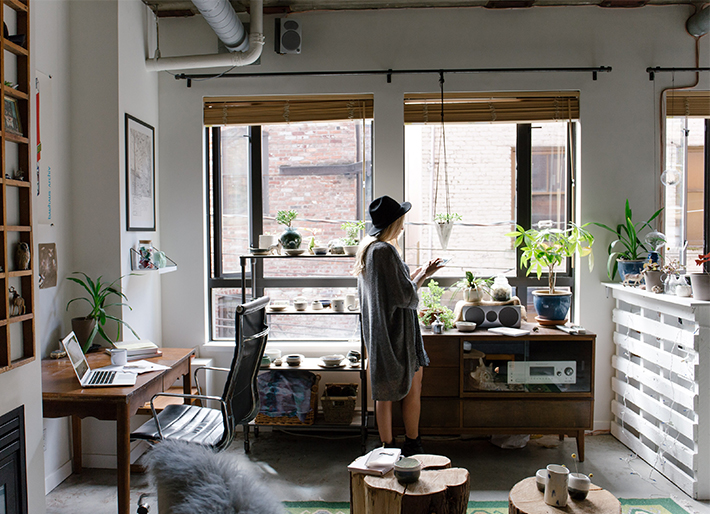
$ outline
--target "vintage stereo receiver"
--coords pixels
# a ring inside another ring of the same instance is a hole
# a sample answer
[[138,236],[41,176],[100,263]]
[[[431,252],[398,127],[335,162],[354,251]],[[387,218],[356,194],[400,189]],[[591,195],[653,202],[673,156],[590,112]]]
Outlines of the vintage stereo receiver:
[[521,321],[521,309],[520,305],[467,305],[462,308],[462,317],[464,321],[472,322],[476,323],[478,328],[499,327],[520,327]]
[[576,361],[508,361],[507,376],[507,384],[576,384]]

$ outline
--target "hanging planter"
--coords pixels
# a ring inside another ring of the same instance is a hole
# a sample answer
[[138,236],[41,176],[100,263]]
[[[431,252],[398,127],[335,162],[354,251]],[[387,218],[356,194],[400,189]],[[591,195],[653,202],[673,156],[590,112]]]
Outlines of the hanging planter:
[[451,213],[441,214],[441,213],[435,215],[434,219],[437,232],[442,249],[446,250],[448,246],[448,243],[455,221],[461,219],[460,215],[456,213]]

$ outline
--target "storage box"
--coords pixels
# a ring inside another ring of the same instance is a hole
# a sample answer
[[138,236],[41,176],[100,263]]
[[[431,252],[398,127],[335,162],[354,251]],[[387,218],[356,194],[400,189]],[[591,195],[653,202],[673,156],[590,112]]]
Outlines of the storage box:
[[[313,425],[317,408],[319,383],[321,378],[320,374],[313,374],[314,378],[314,382],[311,388],[310,409],[303,421],[297,416],[270,416],[260,412],[255,418],[255,423],[259,425],[278,425],[301,426]],[[288,373],[287,371],[283,373]]]
[[325,384],[324,394],[321,398],[321,402],[325,423],[330,424],[352,424],[357,396],[358,383],[350,384]]

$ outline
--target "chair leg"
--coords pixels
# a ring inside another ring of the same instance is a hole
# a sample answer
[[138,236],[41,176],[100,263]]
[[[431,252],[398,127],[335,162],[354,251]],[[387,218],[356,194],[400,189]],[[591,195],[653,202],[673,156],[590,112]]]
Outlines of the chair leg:
[[248,424],[244,424],[243,426],[244,438],[244,446],[245,454],[249,454],[250,453],[250,449],[249,434],[250,428]]

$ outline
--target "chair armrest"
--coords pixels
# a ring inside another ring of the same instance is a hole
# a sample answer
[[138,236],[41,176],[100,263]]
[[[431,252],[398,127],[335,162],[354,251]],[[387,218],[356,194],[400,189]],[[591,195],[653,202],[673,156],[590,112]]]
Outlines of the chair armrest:
[[153,395],[150,401],[151,412],[156,424],[158,430],[159,438],[163,438],[162,430],[160,426],[158,415],[155,409],[153,401],[157,397],[165,396],[208,400],[220,402],[220,409],[226,421],[228,411],[226,402],[220,397],[204,395],[198,395],[179,393],[160,392]]
[[221,371],[225,372],[229,372],[231,370],[228,368],[221,368],[209,366],[202,366],[195,368],[193,373],[195,385],[199,394],[202,394],[202,389],[199,383],[198,375],[198,371],[203,370]]

